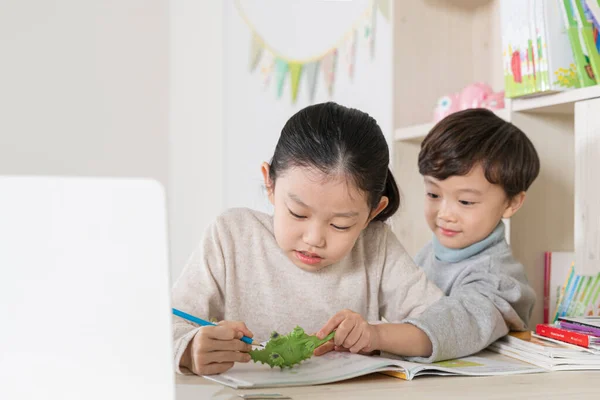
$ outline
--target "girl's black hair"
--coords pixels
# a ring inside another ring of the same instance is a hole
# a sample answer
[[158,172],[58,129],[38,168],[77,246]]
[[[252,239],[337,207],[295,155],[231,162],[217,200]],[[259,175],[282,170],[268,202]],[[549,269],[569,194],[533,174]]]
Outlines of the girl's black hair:
[[383,133],[374,118],[359,110],[345,107],[332,102],[309,106],[301,110],[291,117],[283,128],[270,164],[269,174],[272,183],[288,169],[294,167],[305,167],[314,168],[327,175],[345,175],[359,189],[368,194],[369,205],[372,211],[378,206],[382,196],[388,197],[390,204],[373,220],[385,221],[397,211],[400,205],[400,196],[398,188],[389,167],[389,149]]

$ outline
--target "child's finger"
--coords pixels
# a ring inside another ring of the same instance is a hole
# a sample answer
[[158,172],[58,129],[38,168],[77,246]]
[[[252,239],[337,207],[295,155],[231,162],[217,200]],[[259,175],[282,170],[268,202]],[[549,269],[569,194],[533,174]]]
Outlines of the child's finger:
[[353,327],[342,344],[342,346],[349,349],[353,347],[359,340],[360,339],[363,332],[363,331],[360,324],[357,324],[353,326]]
[[344,319],[338,326],[334,338],[334,343],[338,346],[342,346],[353,329],[355,325],[355,321],[347,319]]
[[205,328],[208,332],[210,338],[218,340],[226,340],[241,339],[243,335],[241,331],[234,329],[227,325],[217,325],[219,326]]
[[205,353],[203,356],[203,362],[206,364],[216,363],[239,362],[247,362],[251,360],[250,354],[233,351],[212,351],[214,352]]
[[223,373],[233,367],[234,363],[230,362],[228,363],[214,363],[201,366],[194,371],[197,375],[211,375]]
[[253,337],[253,333],[249,330],[245,323],[241,321],[222,321],[218,323],[221,326],[227,326],[233,328],[233,329],[241,332],[246,336],[251,338]]
[[227,341],[225,340],[213,340],[207,347],[206,351],[232,351],[246,353],[250,352],[252,349],[252,345],[246,343],[237,339]]
[[370,340],[368,336],[369,335],[362,335],[353,346],[349,348],[350,352],[354,353],[358,353],[362,350],[368,348]]
[[333,341],[329,341],[315,349],[313,354],[316,356],[319,356],[327,353],[333,350],[334,350],[335,345]]
[[[343,311],[337,313],[327,321],[327,323],[321,328],[317,334],[318,339],[322,339],[330,333],[337,328],[340,323],[345,320],[346,316],[345,312]],[[336,334],[337,337],[337,331]]]

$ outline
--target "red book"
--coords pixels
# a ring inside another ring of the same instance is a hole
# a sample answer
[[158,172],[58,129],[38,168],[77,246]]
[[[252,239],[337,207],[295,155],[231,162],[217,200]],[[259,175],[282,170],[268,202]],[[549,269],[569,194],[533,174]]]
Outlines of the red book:
[[544,252],[544,287],[543,310],[543,322],[546,324],[550,322],[550,292],[551,270],[551,252]]
[[550,338],[564,342],[588,348],[590,344],[589,336],[587,334],[576,332],[561,328],[548,324],[538,324],[536,327],[536,332],[538,335]]

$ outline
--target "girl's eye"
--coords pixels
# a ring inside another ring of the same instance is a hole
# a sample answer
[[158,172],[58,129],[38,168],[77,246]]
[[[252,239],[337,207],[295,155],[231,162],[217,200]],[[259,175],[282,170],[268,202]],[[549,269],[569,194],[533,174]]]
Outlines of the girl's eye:
[[475,204],[475,202],[466,201],[462,200],[460,200],[459,203],[463,205],[468,206]]
[[303,216],[296,214],[290,210],[288,208],[289,213],[295,218],[300,219],[305,219],[306,217],[307,216]]
[[429,198],[436,199],[440,197],[436,194],[432,193],[428,192],[430,193],[427,193],[427,195]]
[[337,230],[344,231],[348,230],[352,227],[343,227],[332,224],[331,226],[335,229]]

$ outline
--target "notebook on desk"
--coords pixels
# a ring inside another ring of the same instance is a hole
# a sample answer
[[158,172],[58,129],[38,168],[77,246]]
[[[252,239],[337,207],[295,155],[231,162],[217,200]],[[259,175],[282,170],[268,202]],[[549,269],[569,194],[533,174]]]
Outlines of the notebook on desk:
[[165,197],[162,187],[154,181],[139,179],[68,178],[46,177],[0,177],[0,382],[0,399],[116,399],[173,400],[174,394]]

